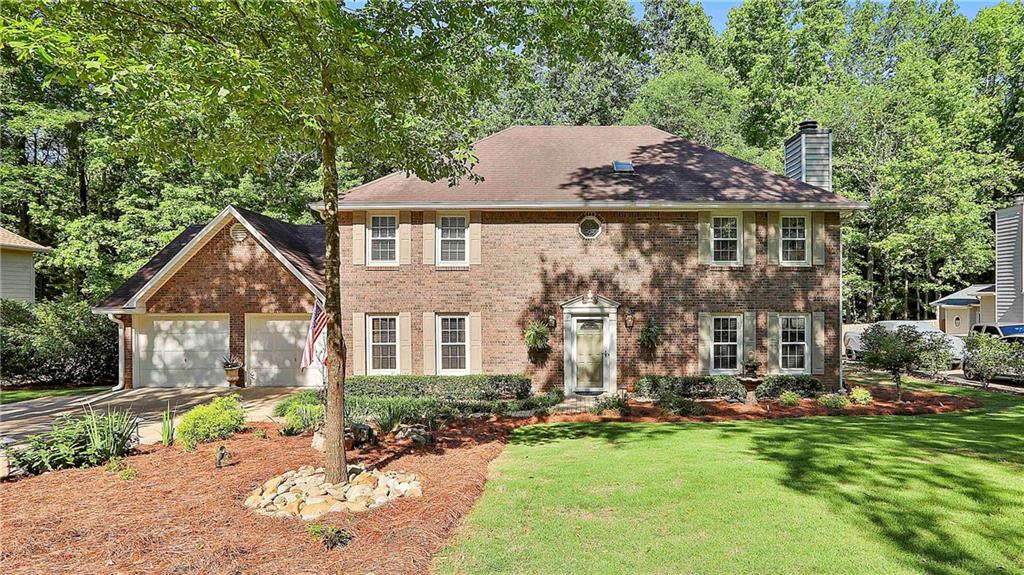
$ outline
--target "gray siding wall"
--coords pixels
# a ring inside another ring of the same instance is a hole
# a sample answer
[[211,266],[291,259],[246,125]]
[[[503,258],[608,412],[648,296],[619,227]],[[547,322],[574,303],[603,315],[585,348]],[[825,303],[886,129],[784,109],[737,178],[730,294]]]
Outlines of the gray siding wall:
[[1022,260],[1024,256],[1024,245],[1022,245],[1022,206],[1017,205],[996,211],[996,322],[1001,323],[1024,323],[1024,298],[1022,298]]
[[12,299],[30,302],[35,302],[35,278],[33,260],[34,253],[29,251],[1,249],[0,254],[0,299]]
[[824,130],[803,132],[785,144],[784,170],[787,176],[830,191],[832,190],[831,161],[831,133]]

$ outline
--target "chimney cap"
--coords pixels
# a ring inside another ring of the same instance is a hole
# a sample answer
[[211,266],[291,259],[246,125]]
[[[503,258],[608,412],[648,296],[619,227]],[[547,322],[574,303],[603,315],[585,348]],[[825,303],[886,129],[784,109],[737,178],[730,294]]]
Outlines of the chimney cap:
[[806,119],[798,124],[798,128],[801,132],[805,131],[816,130],[818,129],[819,125],[817,121],[812,119]]

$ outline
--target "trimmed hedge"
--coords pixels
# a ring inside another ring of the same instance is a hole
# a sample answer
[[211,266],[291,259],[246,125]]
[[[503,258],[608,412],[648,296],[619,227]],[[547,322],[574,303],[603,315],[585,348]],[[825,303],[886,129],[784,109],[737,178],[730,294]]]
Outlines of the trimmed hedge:
[[812,397],[824,391],[824,386],[818,379],[808,375],[769,375],[757,388],[755,392],[757,400],[776,399],[785,391],[792,391],[802,397]]
[[238,394],[216,397],[209,403],[197,406],[188,411],[182,418],[177,428],[177,437],[183,444],[187,452],[195,449],[198,443],[226,439],[243,428],[245,421],[245,414]]
[[639,395],[657,400],[662,397],[671,396],[692,399],[712,399],[716,398],[741,399],[745,396],[745,390],[735,377],[726,375],[706,375],[664,376],[648,375],[640,377],[635,386],[635,391]]
[[523,399],[531,395],[532,381],[528,376],[512,374],[479,374],[460,376],[425,375],[391,375],[353,376],[346,379],[345,386],[346,395],[366,397],[431,397],[444,400],[478,400]]

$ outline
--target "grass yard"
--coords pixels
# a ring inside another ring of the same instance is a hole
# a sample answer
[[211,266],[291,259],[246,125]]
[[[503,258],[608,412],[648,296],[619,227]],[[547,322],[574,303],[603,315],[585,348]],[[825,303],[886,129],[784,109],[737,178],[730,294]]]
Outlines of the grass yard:
[[[986,407],[974,411],[922,416],[820,417],[784,420],[681,424],[558,424],[527,427],[513,431],[507,450],[492,463],[484,496],[433,567],[440,573],[830,573],[922,573],[938,575],[1004,573],[1024,573],[1024,398],[942,387],[943,392],[981,397]],[[875,376],[861,373],[850,377],[877,383]]]
[[46,388],[32,389],[34,388],[0,390],[0,404],[9,404],[27,400],[37,399],[46,397],[69,396],[85,395],[103,392],[111,389],[111,386],[98,386],[71,388]]

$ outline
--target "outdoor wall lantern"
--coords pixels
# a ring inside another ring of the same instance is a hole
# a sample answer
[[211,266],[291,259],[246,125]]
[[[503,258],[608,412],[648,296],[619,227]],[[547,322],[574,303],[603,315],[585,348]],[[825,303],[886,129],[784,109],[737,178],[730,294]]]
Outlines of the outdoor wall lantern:
[[555,315],[549,315],[547,319],[548,327],[552,328],[556,327],[557,323],[557,321]]
[[632,329],[634,325],[634,314],[632,310],[626,312],[625,322],[627,329]]

